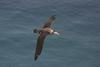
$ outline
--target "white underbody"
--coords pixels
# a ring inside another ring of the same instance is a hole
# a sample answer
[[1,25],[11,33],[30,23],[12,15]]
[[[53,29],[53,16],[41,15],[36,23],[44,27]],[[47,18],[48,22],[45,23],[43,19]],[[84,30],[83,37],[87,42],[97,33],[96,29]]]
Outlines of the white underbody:
[[53,29],[49,28],[44,28],[43,31],[49,32],[51,34],[59,35],[59,33],[54,31]]

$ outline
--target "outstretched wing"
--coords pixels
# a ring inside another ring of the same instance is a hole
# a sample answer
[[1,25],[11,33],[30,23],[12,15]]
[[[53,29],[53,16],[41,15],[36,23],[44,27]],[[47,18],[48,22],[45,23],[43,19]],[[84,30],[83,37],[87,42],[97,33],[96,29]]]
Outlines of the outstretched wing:
[[46,35],[45,33],[40,33],[40,36],[38,37],[36,49],[35,54],[34,60],[37,60],[38,57],[41,53],[43,46],[43,45]]
[[44,25],[43,28],[50,27],[52,23],[56,18],[55,19],[55,15],[50,17],[49,17],[47,21]]

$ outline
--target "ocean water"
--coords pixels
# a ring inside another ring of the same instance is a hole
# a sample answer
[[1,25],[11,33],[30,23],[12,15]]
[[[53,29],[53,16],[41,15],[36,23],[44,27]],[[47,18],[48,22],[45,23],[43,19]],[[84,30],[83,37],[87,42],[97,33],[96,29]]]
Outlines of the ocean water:
[[[100,0],[0,0],[0,67],[100,67]],[[51,15],[56,15],[56,21],[53,25],[56,31],[60,32],[60,35],[58,36],[52,35],[54,36],[48,36],[45,41],[43,50],[41,55],[36,62],[35,60],[34,62],[34,54],[36,45],[36,41],[38,36],[38,34],[33,34],[32,30],[35,28],[40,28],[45,22],[49,16],[53,16]]]

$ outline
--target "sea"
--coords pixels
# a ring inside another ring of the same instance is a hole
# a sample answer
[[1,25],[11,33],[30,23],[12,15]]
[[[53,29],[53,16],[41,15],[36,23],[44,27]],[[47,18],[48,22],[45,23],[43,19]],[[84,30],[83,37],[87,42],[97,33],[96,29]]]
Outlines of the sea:
[[[0,67],[100,67],[100,0],[0,0]],[[40,34],[33,33],[33,31],[35,28],[39,29],[43,27],[43,26],[50,16],[51,16],[54,15],[56,16],[56,20],[55,21],[52,25],[52,28],[59,32],[61,34],[59,35],[55,35],[47,36],[44,43],[42,52],[37,61],[34,61],[34,55],[36,47],[37,39],[39,35]]]

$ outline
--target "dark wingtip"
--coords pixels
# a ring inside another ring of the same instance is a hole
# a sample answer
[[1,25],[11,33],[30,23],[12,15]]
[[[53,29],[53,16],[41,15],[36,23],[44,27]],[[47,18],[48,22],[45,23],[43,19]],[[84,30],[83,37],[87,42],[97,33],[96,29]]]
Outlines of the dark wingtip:
[[34,29],[33,32],[36,33],[39,31],[36,29]]
[[53,15],[52,14],[51,19],[55,20],[57,18],[55,16],[57,15]]
[[34,59],[36,61],[38,57],[39,56],[35,56]]

